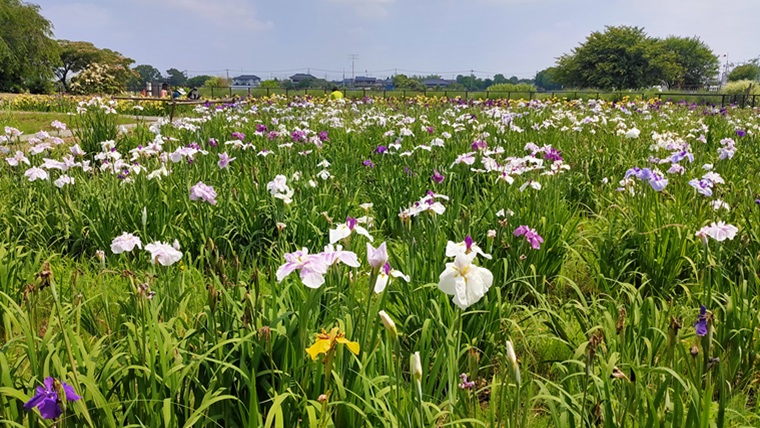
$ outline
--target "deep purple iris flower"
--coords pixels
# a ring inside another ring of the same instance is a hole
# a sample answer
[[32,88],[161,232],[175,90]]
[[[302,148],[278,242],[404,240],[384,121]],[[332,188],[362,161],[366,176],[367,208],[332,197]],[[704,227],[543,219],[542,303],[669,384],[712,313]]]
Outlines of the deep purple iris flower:
[[237,139],[241,141],[244,141],[245,137],[245,134],[238,132],[233,132],[231,135],[232,138]]
[[432,175],[431,178],[433,181],[439,184],[442,183],[445,179],[445,177],[436,169]]
[[349,229],[352,230],[354,229],[358,222],[358,220],[349,216],[349,217],[346,218],[346,222],[345,222]]
[[705,305],[700,305],[700,312],[698,317],[694,325],[696,332],[697,336],[701,337],[707,335],[707,311]]
[[291,133],[291,136],[294,142],[302,142],[306,141],[307,135],[305,131],[296,130]]
[[471,249],[474,241],[473,240],[470,235],[466,235],[464,242],[465,242],[466,248],[466,252],[469,252]]
[[66,401],[77,401],[82,398],[76,393],[73,387],[63,382],[59,382],[51,377],[47,377],[44,382],[44,386],[38,386],[36,390],[36,395],[24,404],[24,408],[28,410],[37,407],[41,415],[45,419],[57,419],[62,413],[58,393],[62,387]]
[[367,167],[374,168],[375,166],[375,164],[370,160],[368,159],[363,162],[363,165]]
[[746,133],[744,130],[740,129],[736,129],[736,135],[739,137],[743,137],[747,134]]
[[388,148],[387,147],[383,145],[379,145],[375,150],[375,153],[382,154],[387,152],[388,150]]
[[481,141],[477,140],[479,141],[474,141],[471,146],[472,150],[478,151],[479,150],[483,150],[487,149],[487,144],[485,141]]
[[213,147],[217,147],[218,143],[217,142],[214,138],[210,138],[208,141],[208,144]]
[[330,141],[328,133],[328,131],[320,131],[318,134],[318,138],[323,142]]
[[263,124],[257,124],[256,127],[256,131],[262,133],[262,134],[267,132],[268,130],[267,126]]
[[561,155],[561,151],[556,149],[552,147],[549,147],[544,153],[544,159],[552,161],[562,161],[563,159]]

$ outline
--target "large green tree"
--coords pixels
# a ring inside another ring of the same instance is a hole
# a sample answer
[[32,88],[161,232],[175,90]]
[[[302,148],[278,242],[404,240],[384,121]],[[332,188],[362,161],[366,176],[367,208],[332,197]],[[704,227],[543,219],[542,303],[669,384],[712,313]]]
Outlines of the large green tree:
[[114,73],[113,80],[117,87],[124,87],[138,75],[129,68],[134,61],[118,52],[110,49],[101,49],[89,42],[83,41],[77,41],[59,40],[58,42],[61,62],[55,73],[64,90],[69,91],[71,83],[70,75],[76,75],[96,65],[103,66]]
[[0,92],[17,92],[28,90],[35,92],[43,92],[50,88],[50,82],[53,76],[53,71],[59,62],[58,48],[56,43],[52,38],[52,24],[39,13],[39,6],[26,3],[20,0],[0,0]]
[[70,75],[78,73],[85,69],[89,65],[100,61],[103,55],[102,51],[90,42],[80,41],[58,40],[59,52],[61,63],[55,72],[59,82],[65,90],[69,91],[69,81]]
[[603,32],[594,32],[580,45],[569,54],[564,55],[558,59],[553,76],[556,81],[567,86],[587,88],[614,89],[634,89],[662,83],[671,88],[695,88],[704,86],[714,79],[719,67],[718,59],[709,47],[697,37],[686,37],[670,36],[664,39],[648,37],[643,28],[627,26],[607,26]]
[[594,32],[587,37],[586,41],[576,48],[570,54],[566,54],[558,59],[556,76],[558,81],[568,86],[591,88],[616,89],[638,88],[652,84],[656,80],[648,56],[651,49],[652,39],[648,38],[643,28],[627,26],[607,26],[604,32]]
[[719,62],[717,57],[709,47],[697,37],[686,37],[670,36],[661,40],[655,40],[649,45],[650,49],[648,56],[653,70],[653,74],[670,88],[686,88],[691,89],[704,87],[718,74]]

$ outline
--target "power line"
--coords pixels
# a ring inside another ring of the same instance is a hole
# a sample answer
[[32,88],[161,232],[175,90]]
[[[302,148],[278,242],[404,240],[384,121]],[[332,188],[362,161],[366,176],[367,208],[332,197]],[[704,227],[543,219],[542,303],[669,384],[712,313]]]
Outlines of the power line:
[[359,55],[357,54],[349,54],[349,59],[351,60],[352,68],[352,74],[351,76],[353,82],[355,79],[355,61],[358,59]]

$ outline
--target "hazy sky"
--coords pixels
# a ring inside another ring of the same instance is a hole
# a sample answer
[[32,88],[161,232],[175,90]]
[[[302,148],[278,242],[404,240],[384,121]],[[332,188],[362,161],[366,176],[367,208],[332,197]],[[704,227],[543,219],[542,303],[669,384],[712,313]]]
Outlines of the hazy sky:
[[232,77],[242,72],[256,74],[263,78],[287,76],[299,71],[333,79],[352,75],[349,54],[357,54],[356,75],[388,76],[394,73],[419,74],[437,73],[447,78],[474,70],[479,77],[502,72],[505,76],[531,77],[539,70],[552,65],[557,57],[578,45],[590,32],[603,29],[605,25],[633,25],[643,27],[652,36],[700,36],[721,58],[727,52],[729,61],[742,61],[760,56],[759,0],[515,0],[27,0],[41,6],[43,15],[53,22],[56,38],[91,41],[97,46],[116,50],[136,60],[136,64],[152,64],[162,71],[174,67],[194,75],[201,74],[224,75],[227,68]]

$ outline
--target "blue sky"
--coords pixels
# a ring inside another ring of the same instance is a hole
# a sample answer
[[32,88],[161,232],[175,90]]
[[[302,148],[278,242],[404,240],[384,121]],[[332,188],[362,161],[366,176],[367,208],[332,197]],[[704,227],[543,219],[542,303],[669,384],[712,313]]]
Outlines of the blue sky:
[[652,36],[699,36],[720,56],[727,52],[729,61],[741,61],[760,57],[760,25],[757,20],[760,0],[539,0],[28,0],[40,5],[42,14],[53,22],[56,38],[91,41],[97,46],[117,50],[136,60],[136,64],[152,64],[163,72],[171,67],[197,74],[224,75],[227,68],[232,77],[242,72],[257,74],[263,78],[287,76],[297,71],[309,71],[319,77],[340,78],[344,69],[347,76],[352,75],[349,54],[357,54],[356,75],[388,76],[394,73],[419,74],[436,73],[448,78],[474,70],[479,77],[501,72],[507,76],[532,77],[539,70],[554,64],[555,58],[577,46],[590,32],[603,29],[605,25],[633,25],[643,27]]

